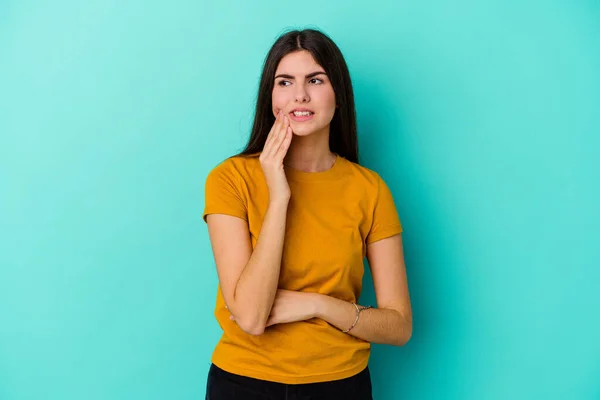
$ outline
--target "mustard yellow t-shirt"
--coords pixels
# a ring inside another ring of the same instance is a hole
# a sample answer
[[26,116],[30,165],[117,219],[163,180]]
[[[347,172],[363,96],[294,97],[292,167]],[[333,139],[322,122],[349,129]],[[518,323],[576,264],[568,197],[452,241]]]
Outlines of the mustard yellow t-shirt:
[[[367,244],[403,232],[390,189],[376,172],[352,162],[338,155],[333,167],[323,172],[305,172],[285,167],[291,194],[288,210],[280,277],[278,288],[306,292],[317,292],[350,302],[357,301],[361,293]],[[255,336],[246,333],[231,319],[218,286],[215,315],[224,332],[213,353],[212,362],[222,369],[232,373],[259,379],[290,384],[321,382],[346,378],[357,374],[367,366],[370,353],[370,343],[345,333],[323,320],[316,318],[309,320],[267,327],[263,335]],[[206,179],[204,221],[209,213],[232,215],[247,220],[253,249],[256,244],[268,203],[268,189],[257,154],[249,157],[235,156],[223,161],[211,171]]]

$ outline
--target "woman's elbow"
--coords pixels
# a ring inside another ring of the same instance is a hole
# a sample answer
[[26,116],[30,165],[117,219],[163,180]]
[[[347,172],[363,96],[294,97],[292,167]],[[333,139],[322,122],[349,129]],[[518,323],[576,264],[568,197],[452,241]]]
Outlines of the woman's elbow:
[[242,318],[240,319],[236,318],[235,320],[238,326],[246,333],[255,336],[259,336],[263,334],[265,330],[265,323],[262,323],[255,318]]
[[401,321],[400,328],[396,336],[393,344],[397,346],[402,346],[406,345],[412,336],[413,328],[412,320],[412,316],[405,316],[401,314]]
[[402,330],[399,335],[397,335],[394,345],[397,346],[403,346],[407,344],[410,339],[412,335],[412,327],[406,330]]
[[261,316],[241,307],[238,302],[231,302],[230,306],[226,306],[230,313],[230,317],[237,325],[241,330],[248,334],[255,336],[259,336],[263,334],[265,330],[266,321],[261,321]]
[[265,330],[264,326],[257,325],[253,325],[245,328],[241,327],[242,330],[248,334],[254,336],[259,336],[263,334]]

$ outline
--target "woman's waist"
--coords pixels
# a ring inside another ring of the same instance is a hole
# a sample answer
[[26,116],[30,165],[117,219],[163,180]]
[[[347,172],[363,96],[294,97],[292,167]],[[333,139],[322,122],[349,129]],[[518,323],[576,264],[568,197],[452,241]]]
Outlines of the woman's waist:
[[267,328],[262,335],[255,336],[247,334],[238,327],[227,324],[223,335],[214,352],[238,361],[242,364],[249,364],[260,365],[264,368],[271,368],[296,370],[301,366],[314,369],[316,360],[324,369],[337,369],[363,362],[369,356],[370,348],[370,343],[344,333],[321,319],[314,318],[310,320],[276,325]]

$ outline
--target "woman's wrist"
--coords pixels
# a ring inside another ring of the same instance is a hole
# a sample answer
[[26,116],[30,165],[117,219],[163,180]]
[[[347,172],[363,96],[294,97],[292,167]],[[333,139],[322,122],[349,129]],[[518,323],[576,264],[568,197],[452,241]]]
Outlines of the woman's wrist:
[[346,330],[356,322],[357,312],[357,307],[360,308],[360,306],[356,306],[350,302],[322,294],[315,293],[315,294],[311,302],[314,313],[314,317],[324,320],[341,330]]
[[312,293],[311,296],[311,312],[314,318],[319,318],[324,319],[323,317],[324,299],[325,295],[317,293]]
[[280,207],[287,208],[289,204],[291,198],[288,196],[286,197],[282,197],[270,198],[269,201],[269,207]]

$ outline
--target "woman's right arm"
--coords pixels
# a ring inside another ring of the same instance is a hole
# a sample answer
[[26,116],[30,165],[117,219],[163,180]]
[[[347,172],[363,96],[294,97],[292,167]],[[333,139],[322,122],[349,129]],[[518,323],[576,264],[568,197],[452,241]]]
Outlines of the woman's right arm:
[[246,332],[253,335],[263,334],[277,290],[279,278],[286,222],[287,208],[287,202],[279,203],[271,203],[268,207],[255,248],[252,250],[246,221],[236,217],[219,214],[208,215],[207,220],[221,288],[228,309],[234,315],[238,326]]
[[273,126],[260,157],[261,164],[269,190],[269,202],[258,238],[253,251],[247,222],[240,218],[221,214],[211,214],[207,216],[207,223],[221,288],[227,308],[234,316],[239,327],[251,335],[259,335],[263,333],[277,292],[283,248],[290,192],[283,167],[283,160],[291,142],[292,134],[288,119],[280,115]]

